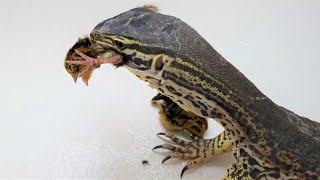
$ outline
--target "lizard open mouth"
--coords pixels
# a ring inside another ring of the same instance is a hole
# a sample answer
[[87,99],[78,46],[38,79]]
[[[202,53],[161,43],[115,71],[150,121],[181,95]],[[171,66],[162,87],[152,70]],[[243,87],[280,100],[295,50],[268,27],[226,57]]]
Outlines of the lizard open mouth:
[[106,64],[112,64],[118,67],[125,65],[133,69],[139,69],[137,68],[141,67],[133,62],[131,57],[130,56],[118,54],[117,52],[112,51],[108,51],[104,53],[97,57],[91,57],[85,54],[79,50],[78,49],[74,49],[75,53],[81,57],[83,59],[79,60],[66,60],[66,63],[76,65],[84,66],[84,70],[79,73],[75,74],[72,74],[72,76],[75,82],[76,82],[78,78],[82,78],[83,82],[88,86],[88,82],[94,69],[95,69],[101,66],[99,65]]

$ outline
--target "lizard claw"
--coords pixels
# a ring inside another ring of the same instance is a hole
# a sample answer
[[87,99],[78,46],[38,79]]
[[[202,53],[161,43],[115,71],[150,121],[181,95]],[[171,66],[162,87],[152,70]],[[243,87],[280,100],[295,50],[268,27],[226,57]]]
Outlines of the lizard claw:
[[224,138],[226,134],[222,133],[216,137],[212,139],[199,139],[189,142],[182,140],[170,134],[162,133],[158,133],[158,136],[164,136],[170,139],[179,146],[172,145],[167,143],[160,145],[154,147],[153,150],[158,148],[165,149],[172,152],[162,160],[162,164],[166,162],[167,160],[175,158],[184,159],[191,159],[184,167],[181,172],[180,177],[182,177],[186,171],[197,165],[204,163],[210,160],[217,155],[220,154],[229,149],[231,142]]

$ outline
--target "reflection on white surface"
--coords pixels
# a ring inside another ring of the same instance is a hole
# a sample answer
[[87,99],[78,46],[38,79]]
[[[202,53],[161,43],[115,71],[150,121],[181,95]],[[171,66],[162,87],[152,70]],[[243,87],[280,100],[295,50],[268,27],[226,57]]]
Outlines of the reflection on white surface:
[[[123,68],[116,69],[110,66],[104,66],[95,72],[88,89],[81,83],[75,85],[64,69],[63,60],[67,51],[79,37],[90,32],[97,23],[131,8],[146,4],[157,4],[163,13],[176,16],[187,22],[202,34],[215,48],[259,87],[262,91],[276,102],[299,114],[319,121],[318,104],[320,100],[320,76],[318,56],[320,37],[320,27],[318,20],[320,10],[319,0],[310,2],[286,0],[280,2],[275,0],[262,2],[243,1],[239,2],[214,1],[192,2],[163,0],[159,1],[110,1],[106,0],[84,1],[15,1],[0,2],[1,69],[0,74],[2,78],[0,92],[0,178],[91,178],[114,179],[179,179],[180,173],[186,161],[180,160],[170,160],[161,166],[161,161],[168,153],[159,149],[155,152],[150,149],[165,142],[155,135],[164,130],[159,121],[158,110],[150,105],[150,100],[156,93]],[[210,162],[186,172],[183,179],[219,179],[233,160],[230,153],[218,157]],[[211,120],[210,129],[205,137],[210,138],[220,133],[223,129]],[[143,166],[141,160],[148,160],[151,165]]]

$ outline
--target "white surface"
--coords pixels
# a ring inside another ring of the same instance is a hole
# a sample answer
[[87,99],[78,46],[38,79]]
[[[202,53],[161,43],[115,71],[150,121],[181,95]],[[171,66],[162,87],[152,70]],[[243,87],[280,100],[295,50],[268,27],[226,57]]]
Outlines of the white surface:
[[[156,93],[124,69],[115,69],[110,66],[104,66],[95,72],[88,89],[81,83],[75,85],[64,69],[63,62],[66,52],[76,41],[78,37],[89,33],[97,23],[132,8],[146,4],[153,4],[159,6],[161,12],[179,17],[195,28],[201,34],[225,57],[238,68],[266,94],[276,102],[300,114],[319,121],[320,63],[319,65],[320,29],[319,19],[320,5],[318,0],[302,1],[285,0],[259,1],[209,1],[193,2],[164,0],[158,1],[110,1],[106,0],[86,1],[29,1],[17,0],[13,1],[0,1],[0,40],[1,64],[0,115],[0,178],[55,178],[59,177],[70,178],[137,179],[178,179],[185,162],[180,160],[169,160],[164,166],[160,163],[167,153],[152,153],[151,148],[164,142],[155,135],[163,131],[158,116],[158,110],[152,107],[149,101]],[[231,155],[226,154],[202,166],[186,172],[184,179],[219,179],[232,161]],[[210,131],[206,137],[212,137],[222,131],[222,128],[210,121]],[[141,160],[149,160],[151,166],[142,166]]]

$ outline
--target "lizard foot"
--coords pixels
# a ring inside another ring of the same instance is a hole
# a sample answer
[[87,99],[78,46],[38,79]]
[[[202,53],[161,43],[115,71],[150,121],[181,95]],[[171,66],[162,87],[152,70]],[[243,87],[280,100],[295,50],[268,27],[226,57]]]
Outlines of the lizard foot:
[[159,148],[166,149],[172,152],[162,160],[162,164],[163,163],[172,158],[187,159],[193,159],[189,161],[184,167],[181,172],[180,177],[182,177],[186,170],[190,169],[195,166],[206,162],[210,160],[217,155],[232,149],[232,140],[227,137],[225,131],[220,134],[212,139],[199,139],[189,142],[182,140],[170,134],[163,133],[159,133],[158,136],[164,136],[170,139],[179,146],[174,146],[168,143],[154,147],[153,150]]

